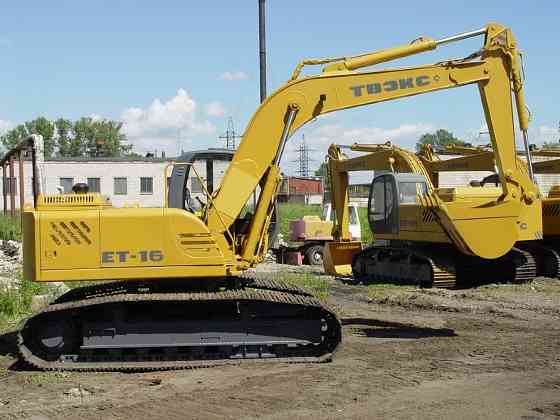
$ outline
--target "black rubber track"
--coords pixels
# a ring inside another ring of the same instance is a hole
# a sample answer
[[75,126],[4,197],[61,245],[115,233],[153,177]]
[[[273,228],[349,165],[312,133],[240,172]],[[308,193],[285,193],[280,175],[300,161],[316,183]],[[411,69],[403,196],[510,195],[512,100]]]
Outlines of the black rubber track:
[[[229,283],[235,285],[231,290],[206,291],[187,289],[184,282],[120,282],[104,283],[71,290],[40,312],[28,320],[18,335],[18,347],[22,359],[36,368],[46,370],[101,371],[146,371],[197,368],[251,362],[255,363],[278,362],[301,363],[329,362],[341,339],[341,325],[334,312],[321,302],[302,289],[263,275],[252,274],[244,277],[231,278]],[[111,304],[143,303],[178,303],[187,305],[191,302],[220,302],[222,301],[273,304],[278,303],[314,311],[319,311],[321,319],[325,320],[327,326],[321,345],[305,346],[288,352],[286,357],[254,358],[232,359],[214,354],[204,355],[196,354],[197,359],[181,354],[179,360],[173,351],[154,355],[138,353],[130,357],[113,350],[91,359],[87,356],[80,357],[78,361],[52,360],[43,356],[39,348],[35,347],[32,338],[42,319],[71,311],[75,312],[94,307],[109,308]]]

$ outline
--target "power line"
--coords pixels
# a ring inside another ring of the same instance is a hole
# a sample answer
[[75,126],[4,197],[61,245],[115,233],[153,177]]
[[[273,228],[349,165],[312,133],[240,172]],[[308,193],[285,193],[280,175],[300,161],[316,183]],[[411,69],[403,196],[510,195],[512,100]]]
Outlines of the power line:
[[237,134],[234,128],[233,118],[229,116],[228,120],[226,132],[222,135],[217,138],[221,140],[225,140],[226,144],[226,149],[236,150],[236,140],[243,137]]

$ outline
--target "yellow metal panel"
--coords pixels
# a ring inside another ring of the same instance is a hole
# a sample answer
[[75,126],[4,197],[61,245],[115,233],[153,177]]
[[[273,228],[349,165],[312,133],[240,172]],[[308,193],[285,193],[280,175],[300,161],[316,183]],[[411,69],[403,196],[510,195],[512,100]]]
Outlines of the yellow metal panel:
[[119,268],[115,267],[100,269],[83,269],[61,270],[47,270],[43,271],[37,281],[76,281],[99,280],[113,280],[117,279],[126,280],[149,279],[172,278],[184,278],[219,277],[226,277],[226,270],[224,266],[167,266],[163,267],[125,267]]
[[163,242],[164,229],[163,216],[163,208],[111,208],[101,211],[100,234],[100,262],[102,267],[153,266],[164,265],[166,261]]
[[27,209],[22,213],[23,223],[23,236],[25,239],[23,242],[23,275],[25,280],[32,281],[36,280],[36,269],[38,256],[36,251],[39,247],[39,242],[35,234],[35,222],[36,213]]
[[224,246],[223,253],[215,238],[209,231],[207,227],[199,218],[188,212],[183,210],[171,208],[165,208],[163,212],[165,219],[165,240],[166,264],[189,265],[224,265],[224,252],[228,252],[228,248]]
[[40,263],[42,269],[61,269],[94,268],[99,267],[99,210],[80,210],[56,211],[41,211],[39,220],[40,244]]

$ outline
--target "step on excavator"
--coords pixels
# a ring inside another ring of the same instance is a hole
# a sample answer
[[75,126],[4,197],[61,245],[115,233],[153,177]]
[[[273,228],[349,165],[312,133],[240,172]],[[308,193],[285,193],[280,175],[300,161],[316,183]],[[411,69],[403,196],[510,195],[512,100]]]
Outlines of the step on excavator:
[[[40,282],[67,281],[90,281],[96,283],[71,290],[28,320],[20,331],[18,345],[22,358],[37,368],[57,370],[133,370],[174,369],[230,363],[251,359],[314,362],[330,360],[341,339],[341,325],[334,311],[303,290],[275,280],[242,274],[264,260],[274,200],[280,179],[280,163],[286,143],[299,127],[325,113],[474,83],[479,87],[492,137],[502,184],[499,195],[472,202],[450,193],[443,199],[432,192],[421,197],[427,209],[449,227],[454,241],[467,253],[495,259],[507,253],[517,241],[534,239],[541,230],[540,198],[533,182],[516,165],[510,91],[513,84],[518,109],[524,109],[517,45],[510,29],[493,22],[481,29],[437,40],[421,37],[410,44],[351,57],[301,61],[289,81],[266,99],[254,113],[218,189],[206,193],[203,207],[195,211],[185,204],[185,184],[169,188],[179,195],[162,208],[114,208],[104,196],[95,193],[49,195],[40,190],[40,183],[34,182],[34,202],[23,210],[24,260],[24,279]],[[357,70],[436,49],[442,45],[476,36],[484,36],[482,49],[463,59],[412,67],[363,71]],[[325,65],[321,74],[299,77],[305,65]],[[258,189],[259,197],[253,214],[247,214],[244,207]],[[34,155],[40,140],[35,137],[28,141]],[[180,168],[174,168],[176,178],[185,180]],[[196,175],[195,165],[186,165]],[[493,240],[479,238],[488,233]]]

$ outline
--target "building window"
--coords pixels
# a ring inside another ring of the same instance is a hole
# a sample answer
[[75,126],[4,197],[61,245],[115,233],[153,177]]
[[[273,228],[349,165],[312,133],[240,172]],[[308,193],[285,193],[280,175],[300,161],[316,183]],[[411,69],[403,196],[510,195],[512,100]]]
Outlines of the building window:
[[5,181],[6,181],[5,185],[4,186],[4,193],[7,195],[11,193],[12,190],[15,196],[16,193],[17,195],[17,178],[13,177],[15,178],[6,177]]
[[127,178],[125,177],[115,177],[114,180],[114,194],[117,195],[126,195],[127,193]]
[[202,185],[198,177],[191,177],[191,192],[194,193],[199,193],[203,192]]
[[87,182],[89,190],[89,192],[96,193],[100,193],[100,178],[87,178]]
[[140,193],[143,194],[153,194],[153,178],[151,177],[141,177],[140,180]]
[[74,184],[74,179],[71,177],[62,177],[58,180],[60,185],[63,189],[63,193],[70,193],[72,192],[72,188]]

